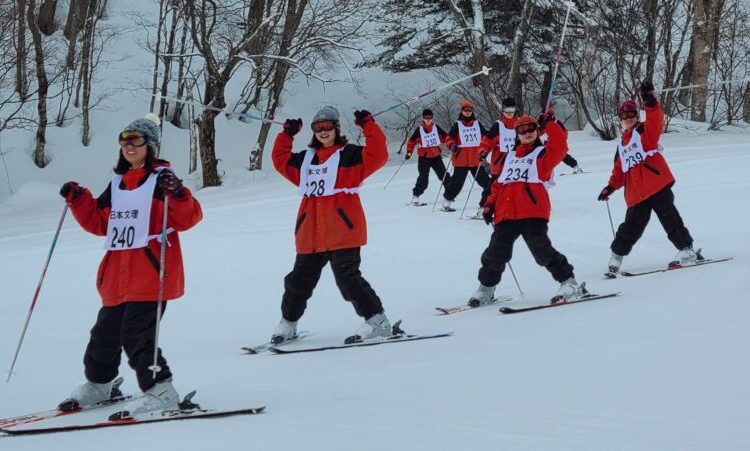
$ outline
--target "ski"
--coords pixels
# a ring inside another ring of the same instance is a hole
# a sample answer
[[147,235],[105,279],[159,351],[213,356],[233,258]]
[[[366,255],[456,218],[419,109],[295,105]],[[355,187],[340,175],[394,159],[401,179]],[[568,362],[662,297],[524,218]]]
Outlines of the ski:
[[587,294],[575,300],[553,304],[544,304],[527,307],[500,307],[500,312],[504,314],[510,314],[523,312],[543,309],[553,307],[558,307],[578,303],[591,301],[600,299],[604,299],[619,296],[620,292],[616,292],[614,293],[604,294],[600,295],[596,294]]
[[297,335],[279,344],[276,344],[270,341],[260,345],[253,347],[243,347],[241,348],[246,354],[253,355],[262,353],[274,347],[286,346],[291,343],[295,342],[312,335],[312,332],[306,331],[299,331]]
[[631,277],[644,275],[664,272],[693,267],[706,265],[708,264],[728,261],[733,259],[733,257],[726,257],[728,258],[710,259],[705,259],[692,264],[672,266],[663,267],[654,269],[649,269],[637,271],[621,271],[618,273],[608,272],[604,273],[605,279],[614,279],[620,276],[627,277]]
[[481,305],[476,306],[472,306],[467,303],[462,305],[451,307],[435,307],[436,310],[446,315],[452,314],[465,311],[484,307],[493,305],[499,302],[506,302],[512,300],[513,298],[509,296],[498,296],[488,303]]
[[463,216],[458,219],[467,220],[484,220],[484,219],[483,215],[479,214],[481,215],[477,215]]
[[429,204],[421,202],[416,203],[410,202],[405,205],[409,206],[420,207],[426,206]]
[[451,336],[453,332],[444,333],[429,335],[415,335],[411,334],[395,335],[387,337],[380,337],[350,344],[332,345],[319,347],[290,349],[276,348],[271,348],[270,351],[276,354],[288,354],[314,352],[330,350],[351,348],[355,347],[370,346],[393,343],[431,339]]
[[240,415],[258,414],[264,410],[265,406],[231,410],[222,410],[202,409],[198,407],[187,409],[154,412],[116,420],[108,420],[90,423],[83,422],[64,425],[45,427],[38,427],[28,424],[10,428],[0,428],[0,432],[10,435],[28,435],[81,430],[151,423],[176,420],[197,419],[215,418]]
[[555,174],[561,176],[572,175],[587,174],[592,172],[589,171],[582,171],[578,172],[574,172]]
[[[10,428],[24,424],[39,422],[45,420],[84,412],[111,406],[128,401],[133,400],[141,394],[131,395],[124,395],[120,394],[107,400],[86,405],[65,411],[57,409],[43,411],[12,417],[0,419],[0,429]],[[119,394],[119,387],[123,382],[123,377],[118,377],[113,385],[113,389]]]

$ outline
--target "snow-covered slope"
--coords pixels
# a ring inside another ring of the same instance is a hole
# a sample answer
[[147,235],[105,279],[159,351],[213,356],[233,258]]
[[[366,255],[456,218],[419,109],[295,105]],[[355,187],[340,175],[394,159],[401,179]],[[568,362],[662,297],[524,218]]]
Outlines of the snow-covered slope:
[[[400,161],[396,160],[367,181],[362,196],[369,223],[369,245],[364,248],[362,271],[381,297],[391,320],[403,318],[405,330],[415,333],[454,331],[455,336],[429,341],[292,356],[242,356],[239,347],[266,341],[278,320],[283,278],[294,262],[293,227],[298,201],[294,188],[274,172],[197,192],[205,213],[204,222],[183,235],[187,296],[172,304],[163,322],[161,342],[181,393],[195,388],[204,407],[269,406],[264,415],[20,438],[0,438],[0,450],[63,449],[262,450],[503,449],[628,450],[749,449],[746,431],[749,368],[746,356],[750,310],[745,287],[750,268],[746,167],[750,164],[746,131],[665,135],[666,156],[676,176],[676,202],[690,230],[707,257],[735,256],[732,262],[624,280],[604,281],[601,274],[608,260],[611,235],[605,205],[595,198],[608,179],[614,148],[582,133],[573,133],[571,152],[591,174],[560,177],[552,193],[553,213],[550,230],[554,246],[567,255],[592,291],[623,291],[619,298],[507,317],[490,308],[442,317],[432,308],[462,303],[475,288],[479,259],[492,230],[479,221],[458,221],[457,214],[431,213],[429,208],[405,207],[416,175],[416,162],[407,162],[387,190],[382,189]],[[84,233],[70,217],[65,223],[11,384],[0,384],[0,417],[47,408],[64,398],[83,379],[81,358],[100,303],[93,279],[102,252],[100,239]],[[0,358],[7,369],[62,207],[57,181],[28,183],[0,208]],[[319,345],[337,342],[354,331],[361,321],[340,295],[327,269],[299,326],[317,333],[305,343]],[[518,240],[512,264],[529,301],[547,299],[557,286]],[[655,217],[625,265],[627,269],[666,263],[675,253]],[[90,186],[96,193],[104,188],[108,163],[81,169],[80,175],[101,174]],[[609,201],[616,221],[624,217],[624,202],[618,193]],[[519,297],[509,273],[497,292]],[[126,391],[137,389],[132,371],[122,362]],[[434,200],[437,187],[434,175],[424,200]],[[469,205],[472,210],[480,194],[475,188]],[[463,204],[469,183],[456,203]]]

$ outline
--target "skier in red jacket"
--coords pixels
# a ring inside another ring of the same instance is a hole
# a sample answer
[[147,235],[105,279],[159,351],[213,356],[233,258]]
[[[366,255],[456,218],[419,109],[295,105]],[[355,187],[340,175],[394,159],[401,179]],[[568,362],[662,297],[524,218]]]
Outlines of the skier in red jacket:
[[202,219],[202,211],[198,202],[169,167],[169,162],[156,159],[160,134],[157,116],[150,114],[143,118],[134,120],[119,135],[119,158],[112,181],[98,198],[94,198],[89,190],[72,181],[64,184],[59,192],[69,205],[74,217],[85,230],[97,236],[104,236],[106,252],[98,270],[96,284],[103,301],[84,356],[86,382],[74,390],[70,397],[58,406],[62,410],[74,410],[79,407],[110,398],[120,362],[122,350],[127,354],[129,365],[135,370],[139,386],[145,394],[123,407],[130,416],[149,411],[176,409],[180,398],[172,384],[172,373],[159,348],[158,363],[161,369],[154,378],[150,367],[153,363],[158,300],[160,289],[160,245],[165,198],[169,197],[163,301],[176,299],[184,295],[184,273],[178,232],[188,230]]
[[413,194],[412,205],[420,205],[419,198],[428,187],[429,173],[431,168],[446,188],[450,180],[450,174],[447,173],[442,158],[441,143],[445,143],[447,135],[443,129],[433,122],[433,112],[429,109],[424,109],[422,115],[422,123],[417,127],[408,141],[407,145],[406,160],[410,159],[416,146],[418,155],[418,177],[415,185],[413,189]]
[[653,83],[647,80],[642,82],[639,90],[646,114],[646,121],[640,124],[638,107],[633,99],[623,102],[619,109],[619,117],[625,130],[617,146],[612,173],[607,186],[602,189],[598,197],[599,201],[606,201],[615,190],[625,187],[625,200],[628,207],[624,221],[619,227],[610,248],[612,252],[608,270],[614,274],[619,271],[624,256],[628,255],[643,233],[649,221],[652,211],[656,213],[670,240],[679,251],[675,258],[670,262],[670,266],[693,263],[704,258],[693,249],[693,240],[674,204],[674,195],[671,189],[675,180],[663,155],[659,139],[664,125],[664,114],[658,101],[655,96]]
[[297,216],[295,234],[297,254],[293,269],[285,278],[281,309],[282,318],[272,335],[272,342],[279,344],[297,335],[297,323],[303,314],[326,264],[330,262],[338,288],[345,300],[352,303],[357,314],[365,319],[365,323],[345,341],[350,343],[392,334],[392,327],[384,312],[381,300],[360,272],[360,248],[366,244],[367,238],[365,217],[358,193],[364,180],[386,164],[388,155],[385,136],[368,111],[355,111],[355,124],[361,127],[365,140],[365,147],[349,144],[341,133],[338,109],[327,105],[314,116],[311,126],[314,135],[307,150],[292,154],[293,138],[302,128],[302,119],[287,119],[274,144],[272,158],[276,170],[296,186],[302,199]]
[[[552,303],[564,302],[583,294],[583,289],[575,280],[572,266],[565,256],[552,247],[548,234],[548,224],[551,208],[547,189],[553,185],[553,170],[563,159],[567,150],[567,133],[561,123],[555,119],[552,112],[540,115],[538,123],[532,116],[523,116],[516,121],[517,145],[502,156],[500,175],[493,184],[483,210],[483,215],[486,222],[495,226],[489,245],[481,257],[482,266],[478,274],[480,285],[470,298],[469,304],[475,306],[491,303],[494,298],[494,293],[507,263],[511,260],[513,244],[519,236],[523,237],[536,262],[547,269],[561,285],[556,295],[551,299]],[[539,139],[540,127],[545,128],[550,138],[544,146]]]

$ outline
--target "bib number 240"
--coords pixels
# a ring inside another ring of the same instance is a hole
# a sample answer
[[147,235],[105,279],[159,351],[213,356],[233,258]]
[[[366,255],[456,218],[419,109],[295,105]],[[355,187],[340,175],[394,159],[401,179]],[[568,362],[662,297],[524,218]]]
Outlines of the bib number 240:
[[129,226],[121,229],[121,230],[116,227],[113,228],[113,235],[111,244],[111,248],[115,249],[118,248],[123,249],[132,247],[134,243],[135,233],[135,229],[133,226]]

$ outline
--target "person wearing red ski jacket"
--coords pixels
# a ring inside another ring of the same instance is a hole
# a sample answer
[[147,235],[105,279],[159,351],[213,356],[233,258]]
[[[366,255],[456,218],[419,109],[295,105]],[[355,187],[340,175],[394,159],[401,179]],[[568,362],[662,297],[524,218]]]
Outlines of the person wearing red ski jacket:
[[518,118],[515,99],[511,97],[506,97],[502,102],[503,109],[500,119],[494,123],[488,132],[482,139],[480,154],[481,157],[489,155],[490,159],[491,176],[494,180],[500,172],[504,155],[514,147],[516,139],[515,125]]
[[484,167],[480,167],[481,157],[480,157],[482,137],[486,134],[486,130],[474,114],[474,104],[466,99],[460,102],[461,111],[458,120],[452,127],[445,142],[446,147],[452,152],[451,160],[454,167],[453,173],[444,193],[443,211],[456,211],[450,206],[462,189],[468,174],[471,173],[475,180],[483,189],[490,184],[490,177]]
[[350,145],[341,133],[339,111],[330,105],[321,109],[314,117],[311,126],[314,136],[307,149],[297,153],[292,152],[294,136],[302,129],[302,119],[287,119],[282,132],[277,136],[272,153],[273,163],[278,172],[295,185],[301,200],[295,227],[295,237],[297,254],[293,270],[285,278],[281,309],[282,319],[272,335],[272,341],[278,344],[295,337],[297,333],[297,322],[302,316],[325,265],[330,262],[337,285],[344,299],[352,303],[357,314],[365,319],[364,325],[347,340],[356,341],[391,334],[391,328],[379,297],[360,273],[360,249],[367,241],[365,216],[359,197],[359,190],[364,180],[386,164],[388,155],[385,136],[368,111],[355,111],[355,123],[362,128],[366,146]]
[[428,186],[430,169],[432,169],[440,180],[443,186],[447,186],[450,180],[450,174],[447,173],[445,166],[442,160],[442,151],[440,147],[440,143],[445,143],[447,135],[443,129],[433,122],[433,112],[429,109],[424,109],[422,115],[422,122],[415,130],[407,143],[407,150],[405,158],[407,160],[411,158],[415,147],[417,148],[418,158],[418,177],[415,185],[413,189],[413,194],[412,205],[420,205],[419,198],[425,191]]
[[612,252],[608,269],[612,273],[618,273],[624,256],[628,255],[645,230],[652,212],[656,213],[670,240],[678,250],[678,254],[669,265],[689,264],[701,259],[700,255],[693,250],[693,240],[674,203],[674,194],[672,190],[675,179],[662,153],[663,150],[659,142],[664,124],[664,114],[659,103],[654,94],[654,86],[650,80],[642,81],[640,92],[646,115],[646,119],[642,124],[639,120],[639,110],[634,100],[627,100],[620,105],[619,117],[625,131],[618,143],[611,175],[607,186],[602,189],[598,197],[599,201],[607,201],[614,191],[624,187],[627,210],[625,220],[619,227],[611,247]]
[[[122,352],[126,353],[129,365],[135,370],[139,386],[144,394],[130,402],[117,414],[125,417],[158,410],[175,409],[180,400],[172,384],[172,373],[160,349],[155,350],[157,323],[166,307],[165,301],[177,299],[184,294],[184,275],[179,232],[188,230],[202,220],[202,211],[199,203],[169,167],[169,163],[156,158],[160,142],[159,117],[149,113],[146,117],[132,121],[119,135],[120,150],[112,181],[98,198],[94,198],[89,190],[72,181],[64,184],[60,190],[78,223],[88,232],[104,238],[105,253],[97,273],[96,286],[103,301],[84,356],[86,382],[74,390],[70,397],[60,404],[59,410],[70,411],[84,405],[106,400],[117,393],[116,379]],[[167,212],[165,259],[161,261],[161,236],[165,207]],[[153,373],[154,355],[158,356],[159,372]],[[163,263],[163,284],[159,279]]]
[[[517,145],[504,155],[501,170],[484,205],[483,214],[486,223],[495,226],[489,245],[481,257],[481,267],[478,274],[480,285],[469,300],[469,304],[475,306],[491,303],[507,263],[511,260],[513,245],[518,236],[522,236],[537,263],[546,268],[561,285],[556,295],[551,299],[552,303],[564,302],[581,295],[584,291],[575,279],[572,266],[565,256],[552,247],[548,234],[548,223],[550,215],[550,201],[546,190],[553,185],[553,170],[563,159],[567,150],[567,131],[555,118],[552,112],[540,115],[538,123],[532,116],[523,116],[516,121]],[[540,127],[545,127],[550,139],[544,146],[539,139]]]

